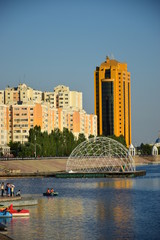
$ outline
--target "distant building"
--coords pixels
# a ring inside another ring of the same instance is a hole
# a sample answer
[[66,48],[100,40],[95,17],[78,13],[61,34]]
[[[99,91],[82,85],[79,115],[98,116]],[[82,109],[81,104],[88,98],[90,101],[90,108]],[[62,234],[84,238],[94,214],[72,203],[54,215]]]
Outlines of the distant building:
[[2,156],[9,157],[10,155],[10,147],[6,145],[0,145],[0,156]]
[[7,137],[8,133],[8,107],[6,105],[2,104],[0,104],[0,145],[6,145],[8,141]]
[[19,102],[27,103],[31,101],[37,102],[40,103],[42,102],[42,92],[37,90],[35,90],[29,87],[25,84],[19,84],[18,87],[7,87],[4,92],[5,94],[5,99],[4,103],[7,104],[13,104]]
[[55,89],[54,87],[54,92],[44,92],[43,95],[43,100],[49,102],[53,107],[58,108],[62,108],[73,107],[78,109],[82,109],[82,92],[72,91],[69,90],[69,87],[67,87],[63,85],[58,85]]
[[4,90],[0,90],[0,104],[4,104]]
[[131,99],[130,76],[130,72],[127,71],[127,63],[121,63],[108,57],[107,57],[105,62],[100,65],[100,67],[96,67],[94,74],[94,85],[95,113],[97,116],[97,125],[98,135],[103,135],[107,136],[110,135],[114,135],[118,136],[123,135],[126,141],[128,148],[131,143]]
[[154,156],[158,155],[158,148],[160,148],[160,132],[159,135],[154,144],[152,148],[152,155]]
[[136,151],[134,146],[133,145],[132,143],[129,147],[129,154],[130,152],[131,156],[135,156],[136,155]]
[[50,134],[52,130],[59,128],[62,132],[64,127],[71,131],[78,138],[79,133],[83,133],[87,139],[91,135],[97,136],[97,116],[93,114],[87,114],[82,108],[82,93],[75,91],[70,91],[68,86],[61,85],[57,86],[54,90],[54,92],[46,92],[42,93],[41,91],[32,89],[25,84],[19,84],[18,87],[12,88],[8,87],[3,91],[2,89],[0,92],[0,101],[1,99],[0,108],[0,145],[5,145],[11,141],[16,142],[24,143],[28,141],[29,134],[29,130],[36,126],[40,126],[42,132],[46,131]]

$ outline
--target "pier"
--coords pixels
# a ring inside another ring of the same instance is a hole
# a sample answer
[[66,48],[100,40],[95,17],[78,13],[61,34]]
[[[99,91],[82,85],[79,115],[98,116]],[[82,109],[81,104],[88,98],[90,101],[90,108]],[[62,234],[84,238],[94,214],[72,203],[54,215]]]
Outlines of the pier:
[[38,200],[36,199],[31,198],[27,197],[29,198],[25,197],[27,198],[23,197],[10,197],[4,196],[6,197],[0,197],[0,205],[3,206],[7,207],[11,205],[12,204],[14,204],[12,205],[16,207],[23,206],[29,206],[36,205],[38,204]]

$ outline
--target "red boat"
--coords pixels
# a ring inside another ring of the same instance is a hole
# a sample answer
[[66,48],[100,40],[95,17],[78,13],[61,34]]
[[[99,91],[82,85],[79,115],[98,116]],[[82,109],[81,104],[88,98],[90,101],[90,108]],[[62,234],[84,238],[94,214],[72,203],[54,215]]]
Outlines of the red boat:
[[23,209],[17,209],[19,210],[13,209],[13,204],[11,204],[7,209],[7,211],[11,213],[12,215],[12,217],[24,217],[29,216],[29,210]]

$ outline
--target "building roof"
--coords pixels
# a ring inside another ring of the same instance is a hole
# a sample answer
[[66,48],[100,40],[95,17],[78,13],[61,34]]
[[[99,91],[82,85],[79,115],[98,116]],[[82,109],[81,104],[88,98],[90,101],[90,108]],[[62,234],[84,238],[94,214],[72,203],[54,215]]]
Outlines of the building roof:
[[155,142],[156,143],[160,143],[160,137],[158,137]]

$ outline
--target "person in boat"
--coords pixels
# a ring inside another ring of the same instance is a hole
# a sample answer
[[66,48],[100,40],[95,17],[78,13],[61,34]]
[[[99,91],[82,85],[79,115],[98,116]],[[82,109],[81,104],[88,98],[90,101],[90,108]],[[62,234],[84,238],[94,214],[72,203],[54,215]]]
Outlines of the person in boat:
[[52,188],[51,187],[50,193],[54,193],[54,189]]
[[48,194],[50,194],[50,189],[48,188],[46,192]]
[[21,196],[21,193],[19,189],[18,192],[17,191],[16,196]]
[[3,198],[4,191],[5,185],[4,187],[4,182],[2,182],[1,185],[1,195]]

